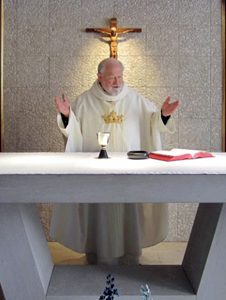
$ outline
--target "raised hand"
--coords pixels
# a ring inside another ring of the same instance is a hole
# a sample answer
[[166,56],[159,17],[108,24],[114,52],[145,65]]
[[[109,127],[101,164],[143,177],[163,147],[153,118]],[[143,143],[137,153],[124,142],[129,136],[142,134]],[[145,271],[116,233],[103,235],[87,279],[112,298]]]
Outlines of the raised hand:
[[171,99],[169,96],[164,102],[162,106],[161,111],[163,116],[169,116],[176,110],[179,105],[179,100],[175,101],[176,102],[169,103]]
[[63,114],[66,117],[68,117],[70,112],[70,105],[64,93],[62,96],[63,100],[62,102],[58,97],[55,97],[55,102],[59,112]]

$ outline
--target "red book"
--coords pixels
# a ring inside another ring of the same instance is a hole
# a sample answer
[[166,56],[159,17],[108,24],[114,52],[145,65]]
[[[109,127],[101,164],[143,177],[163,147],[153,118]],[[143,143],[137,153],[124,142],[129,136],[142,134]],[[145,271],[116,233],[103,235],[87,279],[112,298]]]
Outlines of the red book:
[[166,161],[175,161],[180,160],[191,159],[202,158],[213,157],[213,156],[210,152],[197,150],[177,149],[173,149],[169,151],[156,151],[150,152],[148,156],[149,158],[161,160]]

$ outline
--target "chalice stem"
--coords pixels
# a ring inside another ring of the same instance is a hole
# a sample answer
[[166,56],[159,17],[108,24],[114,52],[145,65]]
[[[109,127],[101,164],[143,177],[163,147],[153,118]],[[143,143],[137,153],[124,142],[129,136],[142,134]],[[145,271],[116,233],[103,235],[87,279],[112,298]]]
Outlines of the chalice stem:
[[99,154],[99,158],[108,158],[108,155],[105,147],[103,146],[102,146]]

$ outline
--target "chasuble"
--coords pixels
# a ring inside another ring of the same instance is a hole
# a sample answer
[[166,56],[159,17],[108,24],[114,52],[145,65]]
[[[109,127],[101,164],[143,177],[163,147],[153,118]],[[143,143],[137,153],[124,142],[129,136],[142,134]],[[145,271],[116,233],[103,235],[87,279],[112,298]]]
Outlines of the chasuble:
[[[104,204],[55,204],[53,212],[50,235],[54,239],[74,251],[82,253],[94,253],[101,257],[120,257],[127,254],[138,256],[142,254],[142,248],[153,245],[161,241],[168,235],[168,217],[167,204],[151,203],[138,204],[110,203]],[[99,152],[100,148],[97,142],[96,132],[105,131],[112,132],[107,148],[107,152],[127,152],[133,150],[144,150],[148,152],[162,149],[162,141],[164,133],[174,133],[174,122],[171,116],[165,126],[161,118],[161,113],[154,104],[124,83],[122,91],[116,96],[106,94],[96,80],[90,90],[79,96],[71,106],[68,125],[64,127],[60,114],[57,117],[58,126],[67,140],[65,152]],[[124,189],[130,189],[126,185]]]

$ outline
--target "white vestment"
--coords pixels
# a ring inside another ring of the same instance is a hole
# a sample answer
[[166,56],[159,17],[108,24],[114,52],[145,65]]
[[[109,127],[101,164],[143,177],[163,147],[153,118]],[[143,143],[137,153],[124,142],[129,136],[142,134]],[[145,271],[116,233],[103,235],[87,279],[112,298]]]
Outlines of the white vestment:
[[[95,253],[101,257],[120,257],[125,254],[140,255],[142,248],[153,245],[163,240],[168,232],[168,217],[167,204],[123,204],[105,203],[107,204],[55,204],[52,219],[50,236],[67,247],[81,253]],[[105,131],[111,132],[110,142],[107,147],[107,152],[126,152],[132,150],[144,150],[149,152],[162,149],[162,134],[166,132],[173,133],[174,129],[174,120],[170,118],[165,126],[162,121],[161,113],[152,102],[124,84],[122,91],[116,96],[112,96],[105,93],[96,80],[91,89],[81,94],[72,105],[69,117],[69,123],[65,129],[60,114],[57,119],[60,130],[67,139],[66,152],[99,152],[100,148],[97,142],[96,132]],[[102,116],[108,115],[114,110],[118,115],[124,116],[123,123],[106,123]],[[129,185],[124,188],[129,189]]]

